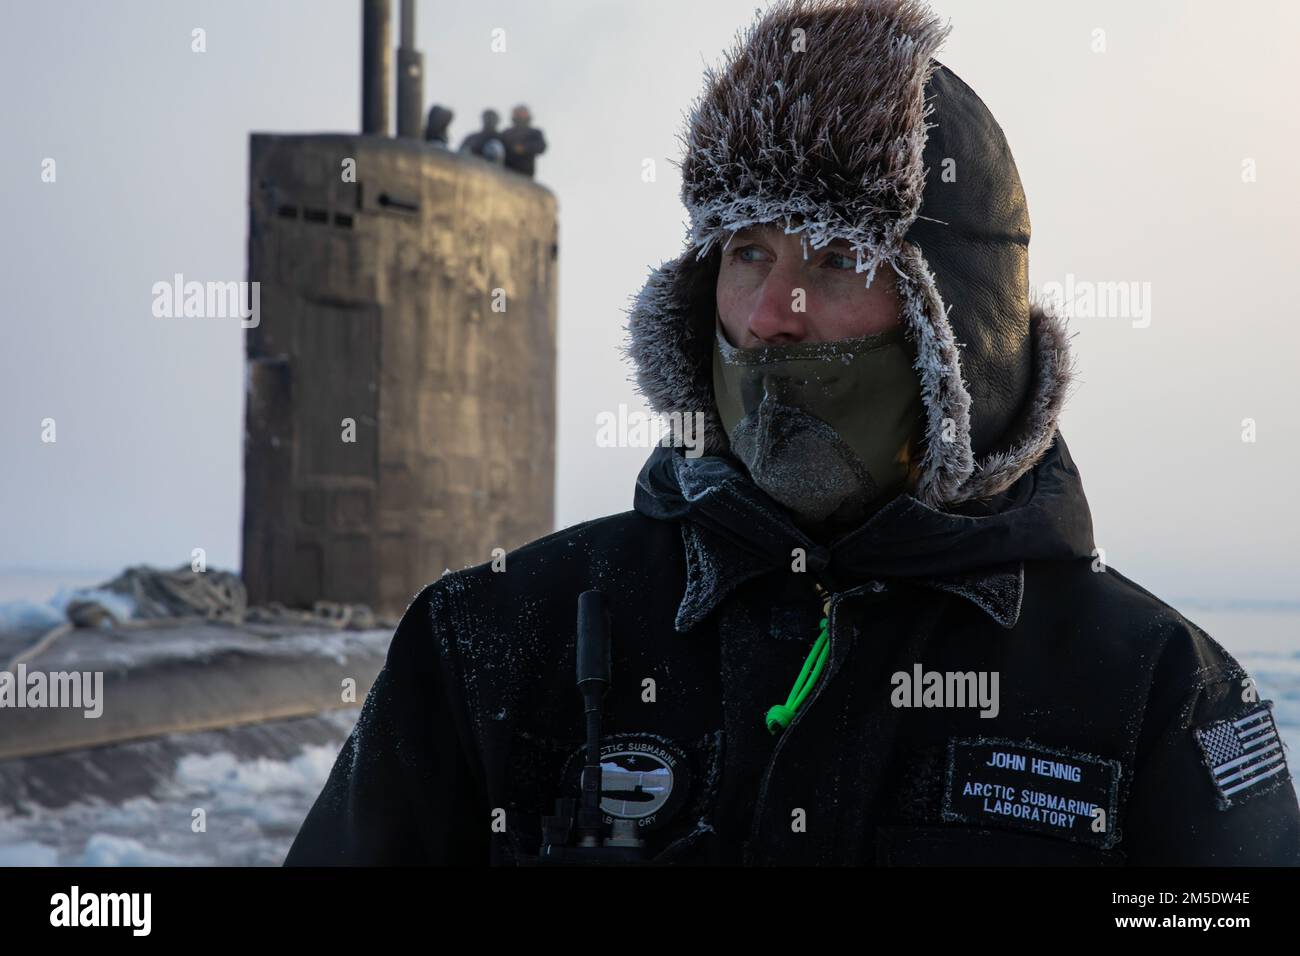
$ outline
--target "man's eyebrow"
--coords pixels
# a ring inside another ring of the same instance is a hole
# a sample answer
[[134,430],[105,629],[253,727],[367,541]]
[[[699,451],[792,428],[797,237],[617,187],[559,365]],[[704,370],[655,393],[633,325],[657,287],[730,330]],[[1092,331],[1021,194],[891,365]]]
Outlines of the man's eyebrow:
[[[782,231],[779,226],[761,225],[751,225],[740,228],[733,233],[729,241],[731,243],[753,240],[770,233],[774,230],[778,232]],[[809,254],[820,251],[834,250],[838,252],[843,251],[852,251],[850,241],[842,237],[837,237],[817,250],[809,249]]]

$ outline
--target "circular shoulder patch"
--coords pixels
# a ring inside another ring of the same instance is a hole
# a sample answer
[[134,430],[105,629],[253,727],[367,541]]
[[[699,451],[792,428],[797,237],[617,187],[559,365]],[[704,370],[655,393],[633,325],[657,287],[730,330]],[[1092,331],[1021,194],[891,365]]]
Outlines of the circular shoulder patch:
[[[667,823],[681,808],[690,793],[691,777],[689,763],[684,753],[673,741],[656,735],[643,733],[626,733],[601,737],[601,805],[607,824],[614,818],[635,820],[639,830],[651,831]],[[567,790],[575,794],[581,792],[581,781],[586,749],[585,744],[570,755],[563,768],[562,779]]]

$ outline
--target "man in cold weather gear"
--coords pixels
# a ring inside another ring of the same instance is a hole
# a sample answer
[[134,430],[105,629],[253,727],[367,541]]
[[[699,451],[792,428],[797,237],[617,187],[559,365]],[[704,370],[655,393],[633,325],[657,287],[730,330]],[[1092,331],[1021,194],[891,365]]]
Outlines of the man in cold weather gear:
[[[1030,224],[1018,173],[1002,131],[976,94],[933,56],[948,30],[917,0],[794,0],[762,13],[706,85],[689,118],[681,194],[691,219],[684,253],[652,272],[629,314],[629,352],[648,403],[681,426],[672,443],[655,447],[636,482],[633,510],[568,527],[507,554],[504,572],[488,563],[447,574],[420,593],[403,618],[357,723],[286,861],[290,864],[617,862],[759,864],[1294,864],[1300,861],[1300,811],[1271,709],[1236,661],[1195,624],[1099,558],[1080,475],[1057,425],[1072,375],[1064,325],[1030,299],[1026,272]],[[575,682],[579,661],[602,724],[588,724]],[[589,731],[600,753],[586,758]]]
[[459,148],[460,153],[472,154],[484,158],[489,158],[488,153],[492,144],[501,145],[501,134],[498,128],[500,120],[499,114],[495,110],[487,109],[481,113],[482,128],[468,135],[463,139]]
[[544,135],[541,130],[531,126],[531,113],[526,105],[519,104],[511,112],[511,126],[499,135],[505,149],[504,166],[509,169],[532,178],[535,173],[536,157],[545,151],[547,147]]

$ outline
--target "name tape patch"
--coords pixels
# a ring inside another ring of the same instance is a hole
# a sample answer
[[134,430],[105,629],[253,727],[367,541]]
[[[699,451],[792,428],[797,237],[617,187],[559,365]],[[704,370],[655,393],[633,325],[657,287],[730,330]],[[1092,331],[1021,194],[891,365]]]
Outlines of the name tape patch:
[[1032,742],[992,738],[949,739],[942,817],[948,821],[1028,831],[1107,849],[1119,840],[1116,817],[1121,766],[1120,761],[1040,746]]
[[1219,809],[1225,810],[1251,796],[1269,791],[1289,778],[1282,742],[1272,715],[1272,701],[1263,701],[1261,706],[1240,718],[1219,720],[1194,729],[1195,735],[1217,794]]

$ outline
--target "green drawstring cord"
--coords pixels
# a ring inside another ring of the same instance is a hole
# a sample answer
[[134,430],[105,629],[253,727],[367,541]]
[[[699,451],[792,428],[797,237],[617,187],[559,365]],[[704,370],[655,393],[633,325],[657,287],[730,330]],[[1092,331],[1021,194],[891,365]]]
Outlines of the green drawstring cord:
[[799,708],[814,688],[826,662],[829,650],[829,627],[828,616],[820,620],[820,633],[785,704],[772,706],[766,714],[766,725],[770,733],[777,734],[785,730],[792,721]]

